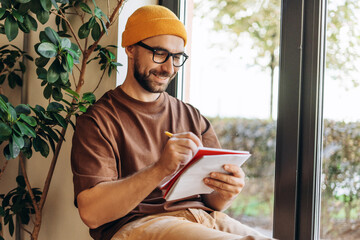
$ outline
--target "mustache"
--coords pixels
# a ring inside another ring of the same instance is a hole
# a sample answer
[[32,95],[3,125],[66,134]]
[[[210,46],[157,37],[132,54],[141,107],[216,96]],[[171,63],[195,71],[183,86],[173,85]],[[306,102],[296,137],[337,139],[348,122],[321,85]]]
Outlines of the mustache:
[[164,71],[159,72],[159,71],[154,70],[150,70],[149,73],[152,74],[153,74],[159,77],[171,77],[175,74],[169,74],[168,72]]

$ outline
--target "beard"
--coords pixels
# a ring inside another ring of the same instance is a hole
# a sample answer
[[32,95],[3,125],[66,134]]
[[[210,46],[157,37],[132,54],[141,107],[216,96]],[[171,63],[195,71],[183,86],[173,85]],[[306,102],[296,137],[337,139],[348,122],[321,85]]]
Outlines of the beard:
[[[172,75],[165,71],[158,71],[154,69],[150,70],[149,73],[150,74],[142,73],[140,71],[139,65],[138,61],[135,61],[134,66],[134,77],[143,89],[144,89],[149,92],[154,93],[160,93],[164,92],[167,88],[172,79],[174,78],[177,72],[173,73]],[[168,77],[169,79],[167,83],[159,83],[154,81],[149,78],[152,74],[157,76],[158,77]]]

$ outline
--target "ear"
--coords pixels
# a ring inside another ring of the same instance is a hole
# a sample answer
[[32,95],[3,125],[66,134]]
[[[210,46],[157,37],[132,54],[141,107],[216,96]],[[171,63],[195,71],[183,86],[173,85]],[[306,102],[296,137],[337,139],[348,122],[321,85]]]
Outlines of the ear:
[[135,51],[135,47],[134,45],[130,45],[130,46],[125,47],[125,51],[129,58],[133,58],[134,56]]

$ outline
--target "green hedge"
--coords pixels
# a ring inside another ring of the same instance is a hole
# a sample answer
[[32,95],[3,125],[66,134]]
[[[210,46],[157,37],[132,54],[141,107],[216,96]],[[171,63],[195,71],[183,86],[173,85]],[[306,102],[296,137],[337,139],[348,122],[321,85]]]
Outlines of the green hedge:
[[[322,214],[322,235],[327,237],[329,232],[334,236],[342,235],[336,229],[337,224],[342,223],[352,224],[360,222],[359,211],[360,213],[360,122],[352,122],[348,123],[329,120],[324,120],[322,162]],[[229,211],[234,215],[253,213],[259,217],[265,217],[272,218],[272,212],[268,210],[272,208],[274,173],[275,175],[276,122],[267,120],[257,119],[227,118],[209,118],[218,136],[220,142],[223,148],[238,150],[247,150],[252,154],[251,158],[246,162],[243,168],[247,176],[247,185],[244,189],[243,193]],[[268,207],[263,211],[254,211],[254,204],[257,203],[256,207],[263,208],[264,203],[268,203]],[[253,199],[255,194],[256,200]]]

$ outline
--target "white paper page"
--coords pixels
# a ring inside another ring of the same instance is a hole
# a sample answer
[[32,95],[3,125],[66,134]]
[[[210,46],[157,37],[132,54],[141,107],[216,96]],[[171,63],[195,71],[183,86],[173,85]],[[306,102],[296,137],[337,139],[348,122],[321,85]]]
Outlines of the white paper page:
[[198,194],[207,194],[212,192],[214,190],[206,186],[203,182],[204,177],[208,177],[211,172],[218,172],[227,173],[223,168],[223,164],[234,164],[240,166],[251,156],[249,155],[233,155],[221,155],[205,156],[192,165],[191,167],[187,169],[175,183],[173,187],[169,192],[165,198],[169,201],[190,196]]

